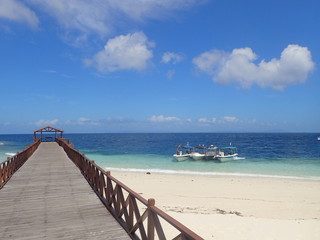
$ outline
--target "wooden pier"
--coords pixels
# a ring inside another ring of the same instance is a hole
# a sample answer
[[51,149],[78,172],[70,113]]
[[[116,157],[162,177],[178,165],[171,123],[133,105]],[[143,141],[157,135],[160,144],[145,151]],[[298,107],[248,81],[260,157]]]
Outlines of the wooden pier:
[[[64,131],[47,126],[47,127],[34,131],[34,142],[21,152],[10,158],[0,164],[0,239],[28,240],[41,239],[94,239],[105,239],[120,240],[124,239],[145,240],[164,240],[168,239],[177,240],[204,240],[202,238],[155,206],[155,199],[145,199],[105,171],[79,151],[75,149],[68,139],[61,138]],[[54,137],[45,137],[47,132],[54,133]],[[52,138],[57,142],[41,142]],[[37,138],[37,133],[40,133],[40,138]],[[61,134],[57,139],[57,132]]]
[[113,239],[130,239],[127,233],[113,217],[104,206],[73,163],[69,159],[63,149],[56,142],[43,142],[36,151],[30,158],[12,177],[4,187],[0,191],[0,240],[11,239],[17,240],[22,239]]

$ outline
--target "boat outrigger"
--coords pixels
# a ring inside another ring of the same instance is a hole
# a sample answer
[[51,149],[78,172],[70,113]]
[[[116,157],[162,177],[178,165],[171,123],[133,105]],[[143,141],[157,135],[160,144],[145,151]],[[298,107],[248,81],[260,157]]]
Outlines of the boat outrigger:
[[176,154],[172,155],[176,158],[177,161],[184,161],[190,158],[191,156],[191,152],[192,154],[193,147],[188,144],[184,146],[179,145],[177,149]]

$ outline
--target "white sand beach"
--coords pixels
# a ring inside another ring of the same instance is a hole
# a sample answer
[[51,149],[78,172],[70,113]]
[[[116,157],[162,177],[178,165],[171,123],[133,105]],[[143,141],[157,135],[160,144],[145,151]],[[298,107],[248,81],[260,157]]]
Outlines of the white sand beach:
[[301,239],[316,240],[320,239],[320,181],[272,178],[237,177],[180,175],[150,173],[152,174],[112,171],[112,175],[145,198],[154,198],[157,206],[205,239],[227,240],[232,239],[258,240],[281,239],[296,240]]

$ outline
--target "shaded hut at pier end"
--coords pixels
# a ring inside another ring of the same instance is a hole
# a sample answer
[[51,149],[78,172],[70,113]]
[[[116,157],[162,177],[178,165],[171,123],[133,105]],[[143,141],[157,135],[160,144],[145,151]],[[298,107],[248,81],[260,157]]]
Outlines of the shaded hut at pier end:
[[33,131],[34,135],[34,141],[35,141],[40,138],[41,138],[41,141],[46,142],[50,142],[55,141],[56,138],[63,138],[63,132],[65,131],[49,126],[47,126],[40,129]]

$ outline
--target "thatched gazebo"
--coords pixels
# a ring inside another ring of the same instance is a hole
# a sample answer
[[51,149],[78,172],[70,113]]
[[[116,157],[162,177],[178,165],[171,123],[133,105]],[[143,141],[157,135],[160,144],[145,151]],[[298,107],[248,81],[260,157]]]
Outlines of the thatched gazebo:
[[[41,141],[55,141],[55,138],[60,137],[58,138],[62,138],[63,136],[63,132],[65,131],[49,126],[47,126],[40,129],[33,131],[34,135],[34,141],[35,141],[39,138],[41,138]],[[37,134],[40,134],[40,137],[37,137]],[[45,137],[43,136],[46,135]],[[46,134],[43,134],[44,133]]]

